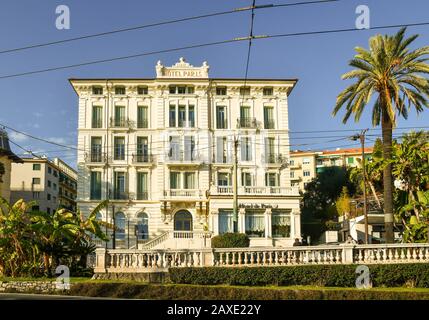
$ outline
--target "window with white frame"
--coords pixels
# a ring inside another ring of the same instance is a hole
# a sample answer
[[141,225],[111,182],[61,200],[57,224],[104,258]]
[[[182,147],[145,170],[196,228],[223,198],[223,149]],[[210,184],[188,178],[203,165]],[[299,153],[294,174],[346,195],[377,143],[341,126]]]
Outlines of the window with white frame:
[[306,177],[310,177],[311,174],[309,170],[304,170],[303,172],[303,176]]
[[233,224],[233,211],[229,209],[219,209],[218,218],[219,234],[230,233],[234,231]]
[[253,210],[247,209],[245,213],[245,233],[250,237],[264,237],[265,235],[265,218],[264,211],[260,210]]

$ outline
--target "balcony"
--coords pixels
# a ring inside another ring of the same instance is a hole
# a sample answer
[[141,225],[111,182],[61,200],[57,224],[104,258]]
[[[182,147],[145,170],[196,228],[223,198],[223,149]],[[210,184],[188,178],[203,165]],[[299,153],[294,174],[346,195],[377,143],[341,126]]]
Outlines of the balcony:
[[145,153],[138,153],[136,154],[132,154],[132,160],[133,164],[138,165],[151,165],[153,162],[153,155]]
[[95,151],[96,152],[91,152],[85,153],[85,162],[88,164],[103,164],[107,161],[107,157],[106,153]]
[[248,117],[244,117],[242,118],[237,119],[237,128],[241,128],[256,129],[258,128],[258,123],[255,118]]
[[141,192],[137,192],[136,195],[135,200],[139,201],[140,200],[148,200],[149,198],[149,193],[147,191],[143,191]]
[[164,190],[164,198],[169,199],[177,199],[196,198],[203,198],[204,194],[202,190],[196,189],[172,189],[168,190]]
[[275,121],[273,120],[265,120],[264,123],[264,129],[275,129]]
[[134,121],[132,121],[126,118],[110,118],[110,127],[114,129],[128,129],[136,127]]
[[135,195],[129,192],[123,191],[113,191],[111,196],[111,200],[124,201],[126,201],[133,200],[134,196]]
[[[270,187],[262,186],[264,187],[254,186],[247,186],[243,187],[238,187],[238,195],[262,195],[295,196],[299,196],[299,191],[298,187],[278,187],[274,186]],[[233,195],[233,186],[214,186],[211,190],[211,195]]]
[[266,159],[262,159],[268,164],[277,165],[281,165],[285,162],[284,161],[282,154],[279,154],[269,153],[263,157]]
[[148,124],[148,119],[141,119],[137,121],[137,128],[140,129],[148,128],[149,122]]
[[202,160],[200,155],[193,152],[186,153],[182,150],[178,152],[174,152],[167,155],[166,160],[167,164],[174,165],[174,164],[187,165],[196,165],[201,164]]

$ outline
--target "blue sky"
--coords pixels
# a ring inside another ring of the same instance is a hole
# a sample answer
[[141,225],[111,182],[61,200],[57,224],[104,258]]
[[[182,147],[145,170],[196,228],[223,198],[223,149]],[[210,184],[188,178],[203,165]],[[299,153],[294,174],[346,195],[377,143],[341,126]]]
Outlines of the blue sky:
[[[0,122],[31,134],[61,143],[76,145],[77,97],[68,82],[68,78],[103,77],[154,77],[156,60],[161,59],[166,66],[175,63],[181,55],[194,65],[200,65],[205,59],[210,64],[210,77],[244,77],[247,44],[243,42],[189,50],[27,76],[0,80]],[[353,122],[343,125],[340,117],[332,118],[331,113],[337,94],[347,85],[339,77],[349,69],[347,62],[353,55],[355,46],[367,46],[368,38],[377,32],[369,31],[260,40],[254,42],[250,62],[249,77],[268,78],[298,78],[299,82],[289,101],[290,130],[298,131],[370,128],[370,107],[357,125]],[[219,0],[215,1],[191,0],[174,1],[170,0],[144,1],[132,0],[112,1],[93,0],[89,1],[77,0],[5,1],[0,12],[0,51],[12,48],[172,19],[248,6],[251,0]],[[33,70],[139,53],[247,36],[249,27],[250,11],[124,33],[13,53],[0,54],[0,76]],[[357,0],[344,0],[336,3],[256,10],[254,35],[289,33],[331,29],[354,28],[356,16],[355,10],[358,5],[365,4],[371,9],[371,26],[421,22],[428,21],[429,4],[428,0]],[[15,135],[11,135],[14,141],[29,149],[52,156],[59,156],[74,165],[75,152]],[[292,134],[292,144],[314,143],[299,149],[333,148],[351,143],[347,141],[327,143],[331,139],[320,136],[344,135],[348,133],[302,134]],[[69,6],[71,13],[71,30],[57,30],[55,8],[61,4]],[[418,117],[412,112],[407,121],[400,120],[398,127],[429,126],[429,110]],[[421,34],[414,47],[429,45],[429,26],[409,28],[408,34]],[[294,0],[260,1],[256,4],[298,2]],[[378,32],[392,33],[397,30],[389,29]]]

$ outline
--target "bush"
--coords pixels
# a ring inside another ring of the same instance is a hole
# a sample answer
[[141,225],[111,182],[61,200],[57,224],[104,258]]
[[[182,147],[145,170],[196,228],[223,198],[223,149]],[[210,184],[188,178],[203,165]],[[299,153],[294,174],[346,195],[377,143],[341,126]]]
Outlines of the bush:
[[[215,285],[225,284],[230,285],[253,286],[265,286],[269,285],[284,286],[302,285],[336,287],[355,287],[358,274],[355,273],[357,265],[315,265],[311,266],[291,266],[269,267],[240,267],[236,268],[230,267],[181,268],[169,268],[170,279],[173,283],[182,284]],[[426,264],[407,264],[389,265],[369,265],[370,275],[371,281],[374,287],[398,287],[409,286],[423,288],[429,288],[429,266]]]
[[224,233],[226,234],[219,235],[212,238],[211,243],[212,248],[238,248],[249,247],[249,243],[250,243],[249,237],[245,234],[239,233]]

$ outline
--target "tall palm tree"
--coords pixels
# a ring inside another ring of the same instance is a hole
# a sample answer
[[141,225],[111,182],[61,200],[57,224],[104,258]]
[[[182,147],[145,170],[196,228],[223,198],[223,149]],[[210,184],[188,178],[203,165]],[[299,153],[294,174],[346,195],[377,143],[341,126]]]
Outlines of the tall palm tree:
[[366,106],[371,102],[373,95],[377,95],[372,111],[372,123],[374,127],[382,123],[383,156],[387,163],[383,170],[384,209],[386,236],[386,242],[392,243],[394,239],[393,230],[393,190],[392,167],[390,161],[392,157],[392,132],[397,120],[397,115],[408,118],[408,111],[413,107],[418,114],[423,111],[424,107],[428,107],[429,87],[429,81],[422,75],[429,73],[428,57],[429,51],[429,46],[410,51],[409,46],[419,35],[404,38],[406,28],[402,28],[396,35],[375,35],[369,39],[369,50],[359,47],[355,49],[357,54],[348,64],[355,69],[343,75],[342,79],[354,79],[356,81],[338,95],[333,113],[334,117],[344,105],[346,112],[343,119],[343,123],[347,122],[350,116],[354,114],[355,122],[359,120]]

